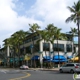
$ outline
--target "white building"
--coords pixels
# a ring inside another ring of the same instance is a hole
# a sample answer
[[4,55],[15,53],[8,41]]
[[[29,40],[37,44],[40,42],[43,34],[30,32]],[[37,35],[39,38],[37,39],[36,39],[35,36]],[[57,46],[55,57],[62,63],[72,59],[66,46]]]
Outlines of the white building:
[[[66,57],[66,58],[69,57],[73,56],[73,50],[75,53],[79,50],[74,46],[74,49],[73,46],[73,42],[71,41],[71,37],[68,36],[69,40],[68,41],[62,40],[58,40],[58,48],[57,46],[57,40],[54,41],[54,44],[52,44],[49,42],[44,42],[44,40],[41,40],[38,44],[37,41],[41,39],[40,35],[35,36],[34,34],[31,34],[27,36],[25,42],[24,40],[24,44],[20,46],[22,50],[23,48],[25,49],[21,51],[23,52],[22,53],[26,52],[24,53],[30,55],[32,52],[32,56],[31,54],[32,58],[34,55],[39,55],[40,57],[40,61],[42,62],[43,57],[48,56],[54,57],[52,56],[57,55],[58,55],[58,50],[59,48],[59,55],[62,55]],[[50,53],[54,52],[53,53],[53,54]]]

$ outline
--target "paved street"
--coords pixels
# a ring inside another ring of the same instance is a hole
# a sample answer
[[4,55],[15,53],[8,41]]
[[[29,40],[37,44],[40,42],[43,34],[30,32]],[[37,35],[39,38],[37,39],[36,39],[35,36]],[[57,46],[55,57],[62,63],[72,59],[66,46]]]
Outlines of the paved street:
[[57,71],[47,71],[33,70],[12,70],[0,69],[0,80],[73,80],[72,75],[73,74],[67,73],[60,73]]

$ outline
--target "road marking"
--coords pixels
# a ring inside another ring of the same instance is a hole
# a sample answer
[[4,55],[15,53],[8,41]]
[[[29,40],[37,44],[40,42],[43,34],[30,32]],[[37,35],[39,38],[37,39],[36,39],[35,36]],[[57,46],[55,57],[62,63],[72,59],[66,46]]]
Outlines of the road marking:
[[32,75],[29,73],[27,73],[27,75],[22,77],[10,79],[8,80],[23,80],[21,79],[26,78]]
[[0,72],[7,73],[9,71],[7,70],[1,70]]

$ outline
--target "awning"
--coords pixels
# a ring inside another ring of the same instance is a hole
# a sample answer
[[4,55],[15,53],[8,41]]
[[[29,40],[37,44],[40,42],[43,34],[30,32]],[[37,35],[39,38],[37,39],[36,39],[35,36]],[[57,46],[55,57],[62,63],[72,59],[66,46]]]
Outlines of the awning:
[[20,59],[18,60],[23,61],[24,59],[24,57],[20,57]]
[[14,58],[10,58],[9,62],[13,62],[14,60]]
[[52,62],[67,62],[66,58],[65,60],[52,60]]
[[67,62],[67,59],[63,60],[46,60],[46,62]]
[[57,56],[59,55],[55,55],[54,57],[53,55],[53,60],[58,60],[58,59],[62,60],[66,60],[66,58],[62,55]]
[[0,65],[2,62],[2,60],[0,60]]
[[32,57],[28,56],[23,59],[25,60],[30,60],[31,58]]
[[24,60],[28,60],[27,61],[31,59],[31,56],[29,55],[25,55]]
[[32,57],[31,60],[39,60],[39,56],[37,55],[36,55]]
[[43,59],[48,60],[52,59],[51,58],[50,56],[44,56]]
[[71,58],[71,60],[76,61],[80,60],[79,59],[79,57],[74,57],[76,58]]

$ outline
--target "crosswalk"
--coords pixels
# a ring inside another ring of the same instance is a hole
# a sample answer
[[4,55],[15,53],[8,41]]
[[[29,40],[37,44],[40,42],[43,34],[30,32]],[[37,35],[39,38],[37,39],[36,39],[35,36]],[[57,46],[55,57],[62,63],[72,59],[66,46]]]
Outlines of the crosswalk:
[[[3,73],[7,74],[5,73],[12,74],[13,74],[21,72],[30,72],[35,71],[38,72],[36,71],[41,72],[48,72],[48,73],[52,71],[48,71],[38,70],[14,70],[4,69],[0,69],[1,74],[2,73]],[[53,71],[51,72],[56,73],[57,73],[59,72]]]
[[10,71],[8,70],[0,70],[0,72],[6,73]]
[[1,69],[0,72],[5,73],[16,73],[21,71],[19,70],[11,70]]

